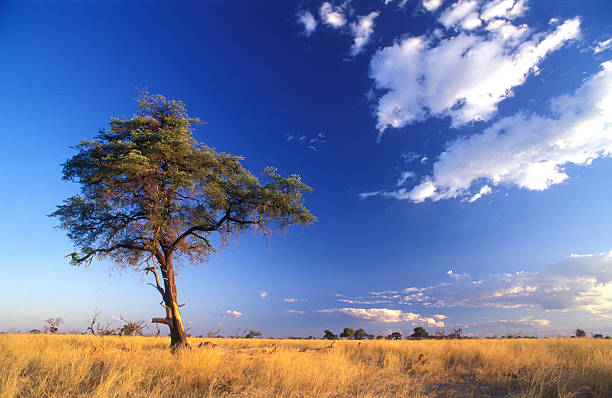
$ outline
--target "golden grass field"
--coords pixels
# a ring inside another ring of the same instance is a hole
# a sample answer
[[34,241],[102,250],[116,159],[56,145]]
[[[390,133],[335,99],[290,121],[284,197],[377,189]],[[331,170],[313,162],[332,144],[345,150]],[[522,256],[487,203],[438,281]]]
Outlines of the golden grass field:
[[[214,339],[190,338],[191,350],[173,355],[168,348],[170,338],[67,335],[33,335],[3,334],[0,338],[0,397],[207,397],[211,396],[274,397],[612,397],[612,340],[592,339],[551,339],[380,341],[338,341],[331,350],[311,350],[307,348],[327,347],[330,343],[322,340]],[[203,341],[213,341],[217,346],[209,349],[196,347]]]

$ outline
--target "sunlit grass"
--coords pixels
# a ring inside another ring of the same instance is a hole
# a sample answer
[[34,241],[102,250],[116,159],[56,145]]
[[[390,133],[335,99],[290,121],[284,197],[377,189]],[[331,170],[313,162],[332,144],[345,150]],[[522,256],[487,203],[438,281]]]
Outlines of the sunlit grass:
[[[169,338],[65,335],[8,335],[0,335],[0,397],[108,397],[112,396],[148,397],[152,396],[173,397],[230,396],[267,397],[280,396],[303,397],[372,397],[377,396],[398,397],[475,397],[483,396],[534,397],[612,397],[612,341],[596,339],[557,339],[378,341],[338,341],[331,350],[303,350],[329,346],[329,341],[314,340],[190,339],[192,350],[173,355],[168,351]],[[201,341],[212,341],[218,346],[211,349],[197,348]],[[253,348],[277,346],[275,350],[249,350]]]

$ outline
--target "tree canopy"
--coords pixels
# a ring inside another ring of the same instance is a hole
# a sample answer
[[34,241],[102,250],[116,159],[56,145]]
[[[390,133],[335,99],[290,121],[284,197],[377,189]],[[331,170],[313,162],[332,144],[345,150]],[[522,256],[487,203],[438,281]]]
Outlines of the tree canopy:
[[[242,157],[219,152],[194,140],[193,127],[202,123],[199,119],[189,116],[182,102],[143,92],[139,99],[138,112],[130,119],[111,118],[109,131],[100,131],[93,140],[84,140],[74,148],[78,152],[63,165],[63,179],[81,184],[81,193],[65,200],[51,216],[57,217],[78,250],[70,254],[72,265],[90,264],[93,259],[110,259],[118,266],[154,273],[158,290],[164,299],[167,316],[156,320],[176,329],[183,329],[176,301],[175,264],[197,264],[207,260],[210,255],[246,230],[267,234],[274,230],[297,224],[306,226],[317,220],[303,204],[303,193],[312,191],[296,173],[283,178],[274,168],[267,167],[259,179],[241,165]],[[175,336],[177,340],[186,341],[182,336]],[[157,270],[161,271],[163,283],[159,278]],[[212,241],[213,233],[218,239]]]

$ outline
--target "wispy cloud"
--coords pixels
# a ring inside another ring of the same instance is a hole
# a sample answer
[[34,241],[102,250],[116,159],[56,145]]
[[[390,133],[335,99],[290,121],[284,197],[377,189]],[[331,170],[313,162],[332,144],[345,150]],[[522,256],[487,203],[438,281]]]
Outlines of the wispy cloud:
[[260,293],[260,297],[263,299],[265,299],[268,295],[269,294],[265,291],[263,291]]
[[284,298],[283,301],[287,303],[293,303],[306,302],[309,300],[305,298]]
[[306,148],[312,151],[317,151],[323,145],[327,143],[327,139],[325,133],[320,132],[313,136],[308,136],[300,134],[290,133],[285,133],[284,136],[286,142],[290,142],[297,143],[302,145]]
[[363,308],[336,308],[332,309],[325,309],[314,311],[320,313],[335,314],[339,313],[371,322],[376,323],[387,323],[410,322],[417,324],[422,323],[430,326],[445,327],[444,321],[435,319],[432,317],[424,317],[419,314],[402,312],[401,310],[382,308],[371,308],[367,309]]
[[237,318],[239,318],[243,315],[241,312],[234,310],[226,310],[224,313],[225,315],[230,316]]
[[299,11],[298,14],[298,22],[302,24],[304,29],[304,35],[309,36],[316,30],[317,22],[313,14],[307,11]]
[[594,48],[593,47],[593,52],[596,54],[612,48],[612,38],[606,40],[598,42]]
[[298,310],[289,309],[285,310],[285,312],[298,315],[304,315],[305,313],[304,311]]
[[434,308],[447,308],[460,307],[514,309],[518,308],[539,309],[550,311],[565,311],[574,310],[601,316],[612,312],[612,252],[587,255],[573,255],[561,262],[545,267],[539,272],[522,272],[491,274],[479,279],[475,279],[467,273],[457,273],[451,270],[446,274],[451,281],[423,287],[410,287],[400,290],[390,290],[371,293],[362,300],[386,300],[396,305],[402,304]]

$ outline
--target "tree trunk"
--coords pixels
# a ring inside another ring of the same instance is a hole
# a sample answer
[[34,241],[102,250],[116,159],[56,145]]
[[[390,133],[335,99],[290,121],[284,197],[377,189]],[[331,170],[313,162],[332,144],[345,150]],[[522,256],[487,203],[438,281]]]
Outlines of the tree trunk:
[[170,347],[173,352],[185,348],[189,348],[187,341],[187,337],[182,320],[177,299],[175,278],[172,263],[172,259],[171,254],[166,256],[165,261],[161,267],[161,271],[164,283],[164,292],[163,296],[164,302],[164,306],[166,310],[166,318],[154,318],[153,322],[167,324],[170,330],[171,343]]

